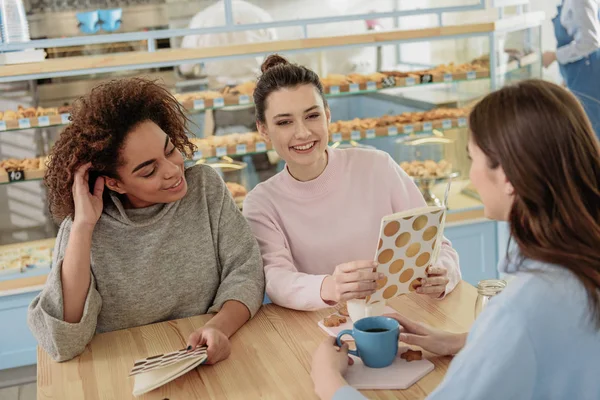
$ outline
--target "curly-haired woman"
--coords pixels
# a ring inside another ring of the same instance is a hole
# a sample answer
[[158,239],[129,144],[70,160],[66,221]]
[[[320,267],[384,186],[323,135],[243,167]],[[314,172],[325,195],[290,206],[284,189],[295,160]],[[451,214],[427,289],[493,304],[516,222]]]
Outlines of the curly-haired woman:
[[207,313],[216,313],[209,323],[189,336],[188,345],[208,344],[208,361],[214,363],[226,358],[230,351],[229,337],[247,321],[260,307],[264,291],[264,278],[258,246],[244,218],[237,208],[220,177],[211,167],[199,165],[185,170],[183,154],[193,152],[193,146],[186,137],[187,119],[178,102],[163,88],[153,82],[141,79],[125,79],[111,82],[100,86],[74,104],[71,123],[61,135],[53,149],[45,178],[51,214],[58,221],[62,221],[54,253],[53,267],[43,290],[29,307],[28,324],[41,345],[56,361],[68,360],[82,353],[94,334]]

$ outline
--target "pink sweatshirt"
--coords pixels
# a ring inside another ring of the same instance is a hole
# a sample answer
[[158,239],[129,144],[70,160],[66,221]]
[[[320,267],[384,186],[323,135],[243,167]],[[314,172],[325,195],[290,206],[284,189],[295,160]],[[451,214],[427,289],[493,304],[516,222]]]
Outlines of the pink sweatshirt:
[[[258,186],[248,194],[244,203],[243,211],[259,243],[264,263],[267,294],[274,303],[289,308],[301,310],[312,310],[331,306],[321,300],[320,291],[323,279],[334,272],[336,265],[357,260],[373,260],[376,254],[381,220],[385,216],[413,208],[424,207],[426,204],[419,190],[411,179],[387,153],[378,150],[350,149],[341,150],[328,148],[329,157],[326,169],[318,178],[307,182],[301,182],[292,177],[286,168],[280,173]],[[457,254],[449,241],[445,239],[436,265],[447,268],[449,281],[446,292],[452,291],[461,278]]]

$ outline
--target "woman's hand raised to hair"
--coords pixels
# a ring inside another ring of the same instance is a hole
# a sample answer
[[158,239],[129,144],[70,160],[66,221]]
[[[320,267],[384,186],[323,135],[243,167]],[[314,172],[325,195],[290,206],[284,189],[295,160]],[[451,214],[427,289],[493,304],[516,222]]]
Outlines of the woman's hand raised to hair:
[[104,177],[98,177],[94,185],[93,193],[90,192],[89,183],[89,170],[91,167],[91,162],[79,167],[75,173],[72,191],[73,195],[75,212],[73,223],[74,227],[92,229],[94,228],[102,213],[103,207]]

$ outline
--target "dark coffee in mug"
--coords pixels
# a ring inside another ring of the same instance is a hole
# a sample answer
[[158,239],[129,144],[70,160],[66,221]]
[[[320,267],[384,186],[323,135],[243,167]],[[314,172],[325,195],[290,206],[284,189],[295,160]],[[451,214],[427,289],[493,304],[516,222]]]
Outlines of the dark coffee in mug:
[[356,350],[349,350],[349,354],[356,357],[360,357],[366,367],[373,368],[383,368],[393,364],[398,352],[399,324],[395,319],[381,316],[363,318],[355,322],[352,330],[344,330],[339,333],[336,340],[338,347],[342,346],[341,338],[345,335],[351,335],[355,340]]

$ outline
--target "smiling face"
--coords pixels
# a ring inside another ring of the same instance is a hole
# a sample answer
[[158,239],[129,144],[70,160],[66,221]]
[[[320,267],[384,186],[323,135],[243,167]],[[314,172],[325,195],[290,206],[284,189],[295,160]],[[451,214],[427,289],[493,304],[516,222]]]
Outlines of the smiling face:
[[128,205],[134,208],[147,207],[154,204],[174,202],[184,197],[187,192],[187,185],[184,173],[184,158],[170,140],[168,135],[154,122],[146,121],[138,125],[128,134],[120,153],[121,164],[117,171],[119,179],[107,178],[106,185],[112,190],[127,197]]
[[285,160],[291,173],[298,179],[305,177],[312,179],[319,175],[323,170],[327,162],[325,153],[328,143],[328,126],[330,118],[330,111],[325,106],[322,98],[315,87],[311,83],[294,87],[282,88],[269,94],[266,104],[265,113],[265,122],[257,124],[260,134],[273,144],[274,148],[281,158]]

